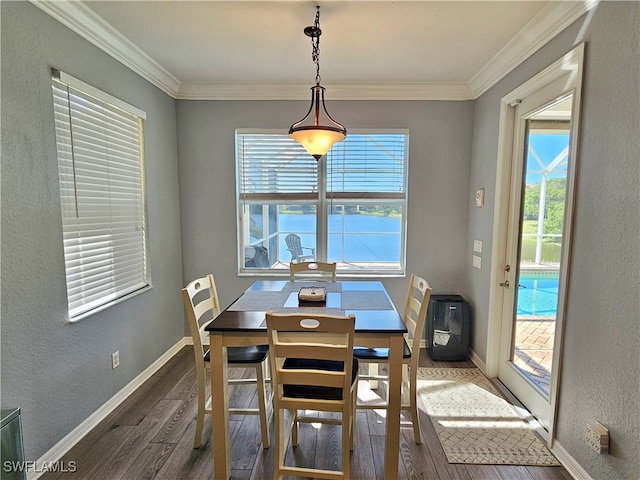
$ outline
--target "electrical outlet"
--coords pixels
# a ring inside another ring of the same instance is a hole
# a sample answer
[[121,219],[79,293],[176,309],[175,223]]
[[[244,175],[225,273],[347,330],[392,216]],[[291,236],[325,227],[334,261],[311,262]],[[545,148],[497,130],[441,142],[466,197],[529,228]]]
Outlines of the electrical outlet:
[[609,433],[608,429],[598,422],[593,423],[595,424],[590,424],[586,425],[585,440],[588,446],[599,454],[608,453],[609,447]]
[[118,367],[120,363],[119,356],[119,351],[117,351],[111,354],[112,368],[113,369],[114,369]]

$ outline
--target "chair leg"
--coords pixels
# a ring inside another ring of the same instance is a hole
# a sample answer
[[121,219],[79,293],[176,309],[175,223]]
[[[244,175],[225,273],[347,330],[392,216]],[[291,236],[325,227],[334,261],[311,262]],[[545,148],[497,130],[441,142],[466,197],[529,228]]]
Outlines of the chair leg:
[[275,438],[276,448],[274,454],[274,480],[278,480],[282,478],[281,471],[284,465],[287,443],[287,437],[285,419],[284,411],[278,408],[274,408],[275,431]]
[[350,450],[353,451],[354,447],[355,428],[356,422],[355,423],[356,418],[357,392],[357,387],[358,383],[357,380],[353,390],[352,401],[352,409],[350,423]]
[[406,405],[410,405],[411,401],[410,400],[410,376],[409,367],[406,363],[402,367],[402,393],[401,391],[402,399],[402,404],[406,406]]
[[267,399],[265,379],[265,362],[256,365],[256,385],[258,397],[258,405],[260,412],[260,419],[262,439],[262,444],[264,449],[269,448],[269,440],[268,417]]
[[353,417],[351,415],[350,421],[344,421],[347,420],[343,418],[342,425],[342,471],[345,479],[350,479],[350,452],[352,448],[353,433],[352,426]]
[[198,390],[197,395],[197,416],[195,434],[194,445],[194,449],[200,448],[201,444],[201,440],[203,429],[206,404],[206,392],[204,379],[198,378],[197,385]]
[[291,424],[290,426],[292,447],[298,447],[299,428],[298,415],[298,410],[290,410],[291,420]]
[[411,379],[409,383],[410,397],[410,413],[412,421],[413,427],[414,436],[414,440],[416,444],[422,444],[417,403],[417,373],[415,369],[411,369],[410,375]]
[[[368,371],[368,375],[375,376],[379,374],[379,364],[377,363],[366,363]],[[379,387],[379,381],[377,380],[369,380],[369,388],[372,390],[377,390]]]

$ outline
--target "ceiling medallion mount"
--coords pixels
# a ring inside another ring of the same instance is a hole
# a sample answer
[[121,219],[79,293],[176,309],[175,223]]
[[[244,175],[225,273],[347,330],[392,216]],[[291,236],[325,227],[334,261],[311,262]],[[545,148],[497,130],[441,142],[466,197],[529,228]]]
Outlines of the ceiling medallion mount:
[[327,111],[324,98],[325,88],[320,85],[319,39],[322,32],[319,26],[320,7],[318,5],[314,25],[304,28],[304,34],[311,38],[312,48],[312,59],[316,67],[316,83],[311,89],[311,104],[308,112],[302,119],[292,125],[289,130],[289,135],[300,144],[317,160],[324,156],[335,143],[346,138],[347,132],[346,128],[331,117]]

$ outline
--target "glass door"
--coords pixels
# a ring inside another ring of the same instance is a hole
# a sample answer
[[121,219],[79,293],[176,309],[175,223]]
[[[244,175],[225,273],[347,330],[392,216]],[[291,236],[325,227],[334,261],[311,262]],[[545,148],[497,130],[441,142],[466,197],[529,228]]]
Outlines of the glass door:
[[567,219],[567,203],[570,196],[570,176],[573,171],[570,154],[572,127],[573,93],[559,90],[561,83],[544,88],[517,104],[510,199],[510,225],[508,229],[504,287],[502,358],[498,377],[529,410],[545,428],[549,429],[552,420],[552,389],[561,347],[559,317],[562,308],[560,292],[566,288],[566,263],[564,255],[570,224]]
[[572,96],[535,114],[525,120],[525,147],[523,179],[521,189],[521,204],[517,269],[514,281],[514,305],[510,360],[521,375],[525,376],[545,397],[549,398],[551,377],[553,369],[553,352],[558,306],[558,293],[561,270],[561,258],[566,192],[571,110]]

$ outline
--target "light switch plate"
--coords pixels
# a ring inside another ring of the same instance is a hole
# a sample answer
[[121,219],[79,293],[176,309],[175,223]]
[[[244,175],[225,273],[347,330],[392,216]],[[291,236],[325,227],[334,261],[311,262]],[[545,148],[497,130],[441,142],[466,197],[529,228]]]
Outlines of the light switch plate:
[[481,257],[476,255],[473,255],[473,267],[478,268],[476,269],[481,269]]
[[481,253],[482,251],[482,246],[483,242],[480,240],[476,240],[478,239],[474,240],[473,249],[474,252]]
[[476,206],[480,207],[484,206],[484,202],[485,192],[484,188],[482,188],[476,191]]

